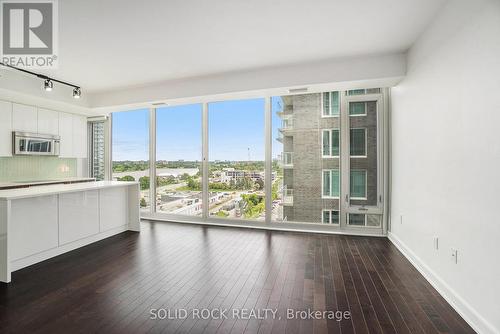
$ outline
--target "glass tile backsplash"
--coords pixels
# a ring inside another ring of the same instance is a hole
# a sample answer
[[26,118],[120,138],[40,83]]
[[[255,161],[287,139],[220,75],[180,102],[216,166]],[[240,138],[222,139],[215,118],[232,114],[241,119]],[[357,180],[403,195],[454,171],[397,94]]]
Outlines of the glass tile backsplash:
[[31,156],[17,156],[13,157],[0,157],[0,182],[21,181],[29,181],[48,180],[65,178],[77,176],[77,158],[71,158],[45,157]]

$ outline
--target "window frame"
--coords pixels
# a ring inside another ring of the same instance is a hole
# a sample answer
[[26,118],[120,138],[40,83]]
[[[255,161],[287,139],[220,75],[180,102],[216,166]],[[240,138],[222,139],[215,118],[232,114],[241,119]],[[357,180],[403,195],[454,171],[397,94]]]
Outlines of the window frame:
[[352,200],[368,200],[368,191],[367,187],[368,187],[367,183],[368,171],[365,169],[350,169],[350,173],[349,177],[351,178],[351,173],[354,171],[363,171],[365,176],[364,181],[365,179],[365,192],[364,190],[365,197],[352,197],[351,187],[352,185],[350,179],[349,182],[349,186],[350,184],[349,191],[349,199]]
[[[322,158],[328,159],[339,158],[340,156],[340,152],[341,148],[340,139],[341,134],[339,128],[334,128],[330,129],[322,129],[321,132],[321,148],[320,146]],[[333,132],[337,130],[339,139],[338,148],[339,154],[337,155],[333,155]],[[325,131],[329,133],[329,155],[325,155],[324,152],[324,135]]]
[[[348,104],[348,110],[347,110],[349,118],[350,117],[362,117],[367,116],[367,103],[371,101],[365,100],[367,101],[349,101]],[[351,116],[350,110],[349,103],[364,103],[365,107],[364,109],[364,113],[362,114],[352,114]],[[355,96],[365,96],[363,95],[352,95]]]
[[[351,155],[349,151],[350,158],[367,158],[368,147],[367,142],[368,129],[365,127],[357,127],[355,128],[350,128],[349,131],[349,137],[350,135],[351,130],[360,130],[360,129],[364,130],[364,149],[365,155]],[[351,141],[349,138],[349,148],[351,148]]]
[[[340,195],[343,199],[340,203],[340,228],[347,228],[346,219],[347,213],[363,213],[368,209],[367,214],[378,214],[382,215],[380,230],[380,235],[386,235],[387,231],[388,205],[389,172],[388,168],[389,162],[388,145],[389,141],[389,116],[390,108],[388,100],[391,88],[381,88],[379,93],[367,93],[363,95],[348,95],[345,89],[338,90],[340,107],[339,115],[323,115],[323,98],[318,101],[321,105],[319,121],[324,118],[338,117],[341,124],[340,147],[340,153],[341,165],[348,170],[350,157],[345,148],[349,138],[346,125],[349,118],[362,115],[349,115],[347,101],[377,101],[377,157],[378,161],[377,180],[377,206],[371,207],[365,207],[357,204],[351,205],[348,198],[349,184],[348,174],[339,173],[340,181]],[[242,97],[236,94],[225,96],[222,100],[228,100],[246,98],[265,98],[266,102],[265,137],[266,155],[265,159],[266,175],[270,180],[273,163],[272,153],[274,136],[272,129],[274,123],[273,116],[272,99],[280,95],[270,91],[250,96]],[[226,219],[222,221],[204,214],[201,218],[191,217],[186,218],[178,215],[148,213],[141,210],[141,217],[145,219],[156,219],[160,221],[170,221],[205,224],[212,224],[243,227],[255,227],[255,222],[242,219],[233,221]],[[208,155],[208,102],[220,101],[220,97],[208,96],[206,97],[172,102],[169,106],[199,103],[203,105],[202,143],[203,149],[202,174],[207,176],[209,172],[207,159]],[[313,224],[303,221],[294,221],[290,223],[275,220],[271,217],[269,208],[273,205],[271,196],[266,196],[266,217],[265,222],[261,227],[271,229],[281,228],[300,229],[312,231],[330,231],[326,225],[324,230],[319,223]],[[108,122],[106,139],[106,179],[111,179],[112,171],[112,141],[113,113],[110,113]],[[203,178],[203,200],[208,203],[209,197],[208,178]],[[150,127],[150,162],[157,161],[151,158],[151,153],[153,145],[156,140],[156,133],[152,133],[157,126]],[[320,90],[313,89],[303,94],[317,94],[322,95],[328,89]],[[271,195],[271,184],[266,182],[265,191],[266,195]],[[290,93],[281,96],[290,96],[296,94]],[[321,183],[323,187],[323,175],[321,174]],[[149,168],[152,175],[153,169]],[[149,107],[154,110],[155,106]],[[128,111],[126,109],[117,111]],[[152,179],[157,175],[153,174]],[[345,230],[349,233],[349,229]]]
[[[336,226],[340,226],[340,210],[336,209],[322,209],[321,219],[321,223],[324,224],[332,225]],[[338,223],[332,223],[333,219],[332,220],[333,215],[332,214],[333,212],[337,212],[338,214]],[[326,212],[330,212],[330,214],[329,218],[330,222],[325,222],[324,219],[324,213]]]
[[[340,199],[341,185],[341,180],[340,169],[336,168],[332,168],[328,169],[322,169],[321,176],[321,198],[326,199]],[[324,192],[324,186],[325,186],[324,182],[324,178],[325,172],[329,172],[330,174],[330,184],[329,188],[331,193],[332,186],[332,182],[333,178],[332,177],[332,172],[337,170],[338,174],[339,183],[339,188],[338,190],[339,196],[325,195]]]
[[[329,91],[327,92],[322,92],[321,95],[320,108],[321,118],[336,118],[340,117],[342,101],[341,102],[341,97],[342,95],[340,91]],[[332,105],[331,101],[332,101],[331,95],[333,92],[337,92],[338,94],[338,100],[339,105],[338,109],[338,114],[332,114]],[[324,114],[324,94],[328,94],[330,101],[328,111],[329,109],[329,114],[327,115]]]
[[[367,215],[369,214],[363,213],[354,213],[352,212],[347,214],[347,220],[346,222],[347,226],[354,228],[367,228],[365,227],[375,228],[372,226],[367,226]],[[364,217],[364,224],[362,225],[358,225],[350,224],[350,219],[349,219],[351,215],[363,215]]]

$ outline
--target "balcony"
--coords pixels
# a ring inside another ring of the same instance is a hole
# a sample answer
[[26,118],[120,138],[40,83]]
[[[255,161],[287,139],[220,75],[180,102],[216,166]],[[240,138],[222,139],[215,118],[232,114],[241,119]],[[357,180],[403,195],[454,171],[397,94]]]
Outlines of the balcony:
[[282,121],[281,128],[279,128],[279,131],[282,133],[287,132],[293,130],[294,126],[293,127],[294,122],[292,117],[286,117],[288,118],[283,118]]
[[281,162],[281,167],[284,168],[293,168],[293,152],[283,152]]
[[286,206],[292,206],[293,204],[293,189],[288,189],[286,185],[283,189],[283,205]]

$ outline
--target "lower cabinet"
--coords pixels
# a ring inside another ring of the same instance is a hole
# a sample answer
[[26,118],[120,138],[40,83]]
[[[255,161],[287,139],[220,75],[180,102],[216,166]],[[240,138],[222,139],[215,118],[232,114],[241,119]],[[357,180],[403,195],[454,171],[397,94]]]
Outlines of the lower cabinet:
[[118,187],[114,188],[100,189],[100,203],[99,207],[100,215],[100,231],[103,232],[118,227],[123,226],[128,224],[128,191],[127,187]]
[[59,244],[61,245],[87,237],[99,233],[99,190],[94,190],[92,191],[87,191],[71,193],[66,193],[59,195]]
[[12,260],[17,260],[46,251],[117,228],[126,226],[128,222],[128,186],[76,192],[14,200],[11,205],[11,226],[9,234]]
[[12,223],[9,233],[9,241],[11,254],[10,259],[17,260],[49,249],[58,247],[58,210],[57,195],[29,198],[12,201],[11,208],[11,219]]

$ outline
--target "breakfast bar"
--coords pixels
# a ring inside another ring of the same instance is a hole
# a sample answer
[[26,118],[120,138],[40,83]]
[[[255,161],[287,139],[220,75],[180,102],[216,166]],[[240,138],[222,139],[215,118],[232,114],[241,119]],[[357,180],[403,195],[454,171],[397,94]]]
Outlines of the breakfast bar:
[[140,232],[139,205],[139,186],[138,182],[99,181],[80,183],[47,185],[27,188],[0,190],[0,282],[10,282],[12,272],[122,232],[128,230]]

